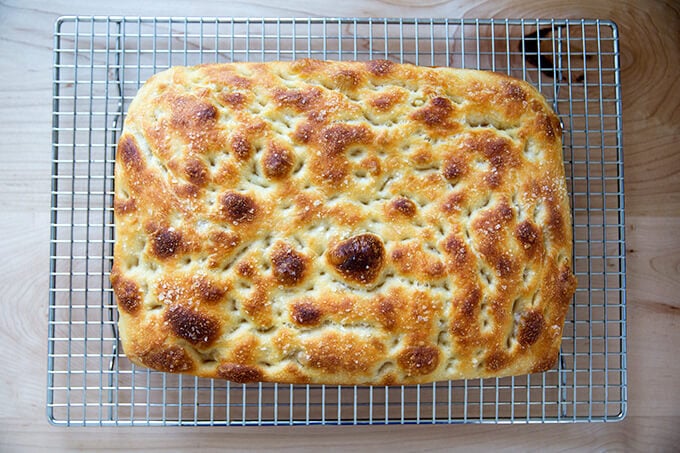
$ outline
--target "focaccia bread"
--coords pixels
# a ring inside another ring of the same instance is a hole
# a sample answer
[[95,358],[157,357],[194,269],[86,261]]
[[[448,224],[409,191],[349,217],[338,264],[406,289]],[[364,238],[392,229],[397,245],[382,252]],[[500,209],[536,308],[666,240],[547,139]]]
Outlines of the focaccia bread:
[[542,96],[526,82],[489,72],[422,67],[385,61],[343,62],[301,60],[290,62],[216,64],[173,68],[149,78],[130,105],[117,150],[115,173],[116,241],[111,279],[119,310],[120,339],[128,359],[152,369],[246,382],[353,384],[403,384],[542,372],[556,364],[565,315],[576,285],[571,263],[571,222],[561,150],[561,124]]

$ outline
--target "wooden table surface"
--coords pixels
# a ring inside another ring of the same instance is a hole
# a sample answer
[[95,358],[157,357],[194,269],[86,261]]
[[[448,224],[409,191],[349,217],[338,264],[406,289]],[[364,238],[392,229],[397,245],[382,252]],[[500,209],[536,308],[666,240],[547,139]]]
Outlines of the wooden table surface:
[[[289,0],[280,3],[270,0],[225,2],[172,0],[96,2],[81,0],[23,1],[2,0],[0,8],[0,239],[0,451],[36,450],[153,449],[318,449],[329,446],[345,450],[447,450],[453,447],[484,449],[587,449],[667,451],[680,449],[680,173],[680,8],[678,3],[624,0],[530,1],[479,2],[434,0],[337,1]],[[48,290],[52,31],[55,18],[65,14],[91,14],[302,17],[306,16],[471,17],[556,17],[613,19],[620,31],[623,98],[626,232],[627,240],[629,413],[625,420],[619,423],[513,426],[439,426],[248,428],[57,428],[49,425],[45,415],[46,393],[47,298]]]

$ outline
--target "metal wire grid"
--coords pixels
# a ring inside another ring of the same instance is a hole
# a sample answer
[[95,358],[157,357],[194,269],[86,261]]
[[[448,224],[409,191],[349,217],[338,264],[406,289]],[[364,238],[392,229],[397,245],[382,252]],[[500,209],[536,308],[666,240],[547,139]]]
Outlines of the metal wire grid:
[[[64,17],[56,22],[54,40],[53,137],[47,415],[57,425],[226,425],[561,422],[621,420],[627,409],[624,215],[618,34],[614,23],[594,20],[271,19]],[[531,81],[557,109],[564,125],[564,157],[574,219],[574,259],[579,285],[569,312],[558,369],[541,374],[497,379],[455,381],[404,387],[358,387],[261,384],[245,385],[167,374],[134,367],[119,349],[116,330],[117,314],[109,279],[114,237],[112,204],[114,159],[117,139],[128,104],[141,84],[151,75],[172,65],[207,62],[288,60],[303,57],[345,60],[384,58],[417,64],[489,69]]]

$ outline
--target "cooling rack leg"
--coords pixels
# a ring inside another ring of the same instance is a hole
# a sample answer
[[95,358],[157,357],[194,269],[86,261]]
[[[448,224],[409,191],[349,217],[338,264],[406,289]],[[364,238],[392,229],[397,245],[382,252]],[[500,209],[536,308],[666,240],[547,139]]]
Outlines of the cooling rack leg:
[[[120,53],[122,48],[122,22],[117,20],[117,33],[114,56],[115,60],[114,79],[118,100],[116,112],[111,123],[110,136],[111,136],[110,145],[113,151],[111,154],[115,159],[115,152],[119,127],[122,127],[123,101],[123,89],[120,74]],[[108,367],[108,403],[109,409],[108,417],[112,422],[118,415],[114,416],[114,370],[117,369],[117,362],[119,349],[119,339],[113,306],[114,302],[113,294],[109,292],[108,308],[108,319],[114,341],[112,346],[111,357]],[[110,243],[109,250],[109,256],[113,256],[113,242]],[[109,223],[113,225],[113,212],[109,218]],[[115,233],[111,230],[111,238]]]
[[[560,120],[560,125],[564,130],[564,124],[559,111],[559,96],[562,79],[563,81],[562,54],[562,27],[558,26],[555,28],[553,23],[552,37],[553,41],[553,62],[554,78],[553,76],[554,86],[554,99],[553,103],[554,109]],[[564,357],[562,353],[562,348],[560,348],[559,378],[558,383],[559,388],[558,392],[559,398],[559,413],[561,417],[566,417],[567,413],[567,377],[565,372],[566,364]],[[572,224],[572,238],[574,235],[574,227]],[[574,254],[572,249],[572,264],[574,261]],[[555,40],[555,33],[557,37]]]

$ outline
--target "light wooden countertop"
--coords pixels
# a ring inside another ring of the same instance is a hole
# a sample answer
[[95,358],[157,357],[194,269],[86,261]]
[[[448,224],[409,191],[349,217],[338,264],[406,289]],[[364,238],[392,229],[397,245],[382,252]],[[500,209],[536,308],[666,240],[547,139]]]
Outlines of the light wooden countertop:
[[[4,0],[0,3],[0,239],[0,451],[122,449],[126,450],[303,449],[313,451],[327,447],[345,450],[448,450],[452,448],[499,449],[582,449],[678,451],[680,440],[680,292],[680,18],[678,2],[618,0],[537,1],[525,0],[491,2],[391,0],[322,2],[309,0],[216,2],[171,0],[96,2],[81,0],[26,1]],[[56,17],[67,14],[302,17],[306,16],[469,17],[556,17],[613,19],[619,26],[622,70],[625,169],[628,306],[628,418],[618,423],[500,426],[406,426],[259,428],[58,428],[49,425],[45,416],[50,183],[52,31]]]

